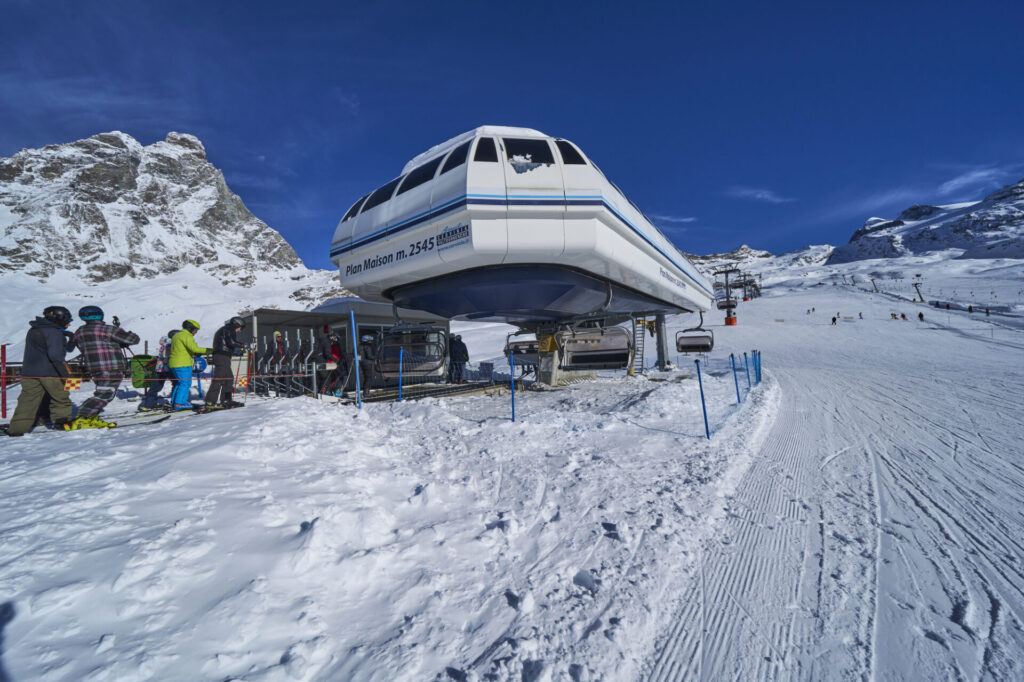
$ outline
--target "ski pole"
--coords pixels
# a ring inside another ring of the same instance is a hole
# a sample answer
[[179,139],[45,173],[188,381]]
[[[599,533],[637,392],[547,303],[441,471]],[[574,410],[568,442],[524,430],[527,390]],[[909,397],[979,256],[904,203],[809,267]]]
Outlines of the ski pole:
[[695,362],[697,370],[701,399],[706,435],[707,439],[710,440],[710,434],[704,393],[703,389],[699,358]]

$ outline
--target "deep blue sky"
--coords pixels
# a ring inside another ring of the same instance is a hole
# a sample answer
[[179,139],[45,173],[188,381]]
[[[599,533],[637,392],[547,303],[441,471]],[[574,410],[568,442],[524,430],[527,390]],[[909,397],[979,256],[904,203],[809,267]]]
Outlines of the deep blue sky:
[[395,176],[409,157],[480,124],[521,125],[573,140],[684,250],[702,253],[732,249],[742,243],[779,252],[814,243],[844,243],[869,215],[891,216],[912,203],[943,203],[976,198],[1024,175],[1024,2],[829,3],[825,2],[582,3],[272,2],[62,2],[0,0],[0,156],[119,128],[148,145],[172,130],[195,134],[252,211],[285,235],[311,267],[331,267],[326,255],[336,222],[355,198]]

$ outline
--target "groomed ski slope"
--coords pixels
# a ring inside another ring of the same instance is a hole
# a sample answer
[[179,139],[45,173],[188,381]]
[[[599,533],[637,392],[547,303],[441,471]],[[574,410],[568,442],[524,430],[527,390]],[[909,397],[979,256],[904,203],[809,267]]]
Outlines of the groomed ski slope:
[[[929,309],[839,287],[779,289],[778,293],[741,306],[739,328],[716,327],[716,357],[757,347],[764,351],[765,381],[737,408],[731,375],[705,374],[714,440],[705,441],[694,379],[614,379],[516,396],[520,422],[508,422],[508,397],[433,400],[353,409],[303,399],[256,402],[244,409],[111,432],[45,433],[5,441],[0,463],[0,675],[13,680],[273,680],[1012,679],[1022,676],[1024,592],[1024,457],[1021,444],[1022,332],[957,313],[935,317]],[[502,332],[470,327],[463,332],[475,358],[504,337]],[[927,322],[890,320],[891,309],[914,318],[920,308]],[[828,323],[834,312],[866,319]]]
[[[994,328],[979,315],[937,313],[920,304],[896,303],[878,295],[830,287],[757,302],[740,308],[741,323],[732,338],[758,344],[781,393],[778,415],[766,441],[723,509],[726,515],[715,534],[703,543],[673,626],[662,637],[645,673],[649,680],[794,679],[1020,679],[1024,674],[1024,431],[1020,400],[1024,392],[1024,333],[1001,326]],[[888,320],[890,312],[905,312],[911,321]],[[833,328],[830,317],[839,311],[845,319]]]

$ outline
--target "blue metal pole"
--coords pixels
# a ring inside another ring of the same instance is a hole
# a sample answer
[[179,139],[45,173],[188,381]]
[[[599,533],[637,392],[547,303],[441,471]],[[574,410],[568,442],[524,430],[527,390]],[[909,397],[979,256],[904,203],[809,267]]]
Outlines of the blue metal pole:
[[761,366],[761,351],[757,350],[756,353],[756,380],[757,384],[760,384],[762,379]]
[[515,415],[515,392],[514,369],[511,352],[509,358],[510,376],[511,394],[512,416],[512,422],[516,422]]
[[359,339],[358,339],[354,315],[354,311],[350,311],[350,316],[353,344],[353,356],[355,365],[357,405],[360,410],[362,405],[361,396],[361,389],[360,378],[358,346]]
[[403,371],[404,347],[400,347],[400,354],[399,377],[399,381],[398,402],[402,402]]
[[741,404],[742,400],[740,394],[738,386],[738,379],[736,367],[734,354],[730,354],[730,360],[734,377],[734,382],[737,398],[738,404]]
[[745,365],[746,375],[748,386],[748,393],[751,388],[750,372],[749,367],[748,357],[746,352],[744,352],[744,361]]
[[699,360],[695,360],[695,365],[696,363],[701,398],[705,429],[707,439],[710,440],[710,434],[704,393],[702,384],[702,380]]

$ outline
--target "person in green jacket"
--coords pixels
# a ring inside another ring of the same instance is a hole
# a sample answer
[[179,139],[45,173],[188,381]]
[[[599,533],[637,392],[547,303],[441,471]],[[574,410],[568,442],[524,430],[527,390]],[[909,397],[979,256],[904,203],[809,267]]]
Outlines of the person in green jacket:
[[195,356],[211,353],[213,349],[198,346],[194,339],[195,333],[199,331],[200,327],[199,323],[193,320],[185,320],[182,324],[182,330],[172,338],[169,356],[168,366],[176,383],[172,399],[172,410],[184,410],[194,408],[189,399],[191,386],[193,365]]

